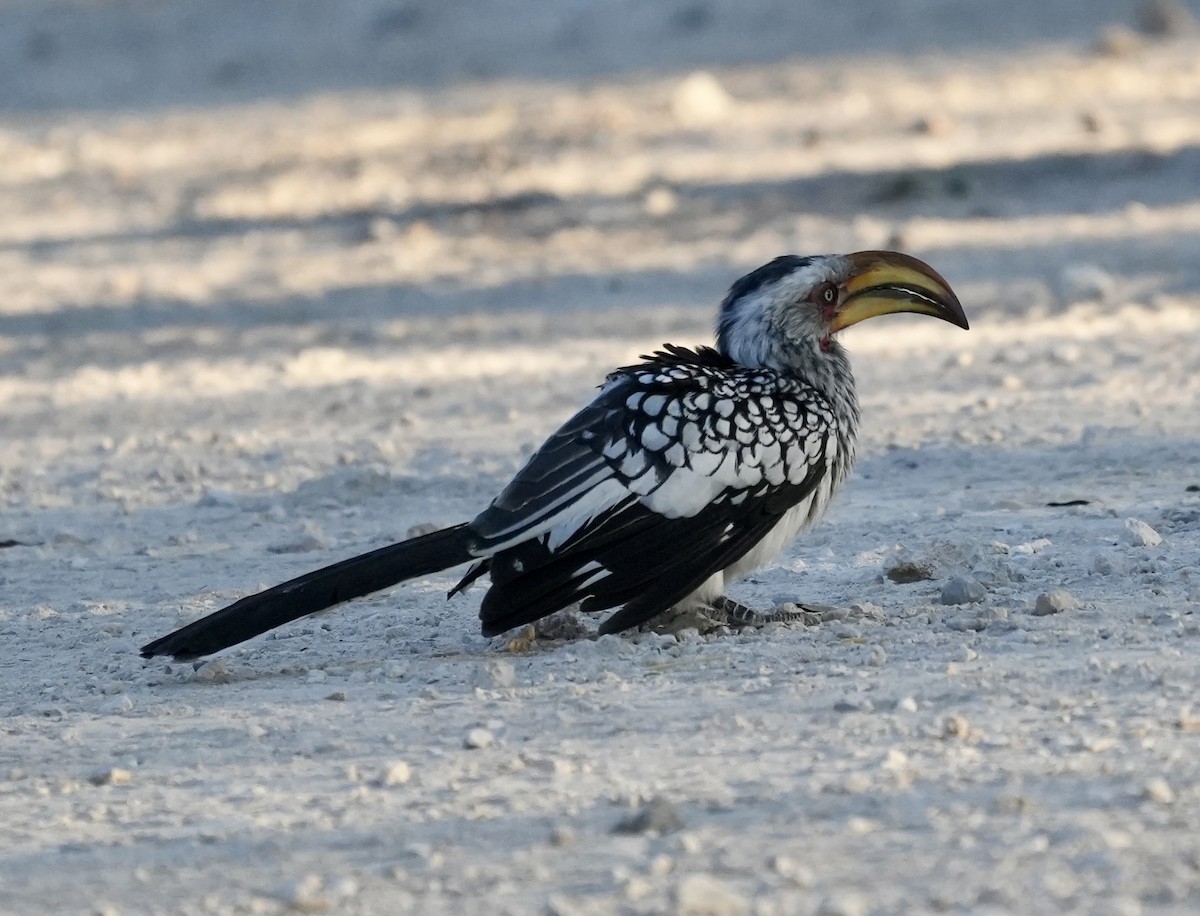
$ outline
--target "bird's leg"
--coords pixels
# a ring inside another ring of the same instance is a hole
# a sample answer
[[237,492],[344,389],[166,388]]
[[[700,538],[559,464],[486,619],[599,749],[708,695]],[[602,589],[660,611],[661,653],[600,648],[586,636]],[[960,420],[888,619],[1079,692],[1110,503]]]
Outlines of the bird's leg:
[[758,611],[741,604],[725,596],[720,596],[706,606],[713,612],[707,615],[720,624],[736,628],[760,628],[771,623],[785,623],[798,622],[808,626],[821,622],[821,612],[803,605],[795,604],[787,604],[768,611]]

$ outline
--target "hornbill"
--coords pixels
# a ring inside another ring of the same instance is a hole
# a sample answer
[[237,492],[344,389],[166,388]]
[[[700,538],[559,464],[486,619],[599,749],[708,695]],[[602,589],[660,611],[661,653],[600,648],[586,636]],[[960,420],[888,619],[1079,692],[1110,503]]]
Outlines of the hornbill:
[[851,469],[861,414],[847,353],[834,335],[858,321],[889,313],[914,311],[969,328],[961,305],[945,280],[927,264],[906,254],[867,250],[847,255],[781,256],[735,281],[720,307],[715,348],[669,346],[609,375],[594,399],[556,431],[477,518],[343,561],[242,599],[141,648],[141,655],[189,659],[216,652],[295,619],[398,583],[471,562],[451,597],[486,573],[491,583],[479,609],[483,634],[491,637],[578,603],[583,611],[618,609],[599,625],[601,634],[631,629],[672,608],[700,608],[707,616],[741,626],[788,618],[786,612],[758,613],[726,597],[728,583],[773,561],[800,531],[816,522]]

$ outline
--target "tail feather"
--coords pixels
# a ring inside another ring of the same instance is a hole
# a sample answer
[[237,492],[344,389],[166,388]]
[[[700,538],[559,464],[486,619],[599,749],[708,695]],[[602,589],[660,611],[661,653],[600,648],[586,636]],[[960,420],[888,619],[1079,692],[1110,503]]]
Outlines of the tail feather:
[[470,548],[474,536],[466,524],[460,524],[367,553],[306,574],[245,598],[146,645],[140,650],[143,657],[170,655],[181,660],[204,656],[244,641],[288,622],[341,603],[416,577],[436,572],[473,560]]

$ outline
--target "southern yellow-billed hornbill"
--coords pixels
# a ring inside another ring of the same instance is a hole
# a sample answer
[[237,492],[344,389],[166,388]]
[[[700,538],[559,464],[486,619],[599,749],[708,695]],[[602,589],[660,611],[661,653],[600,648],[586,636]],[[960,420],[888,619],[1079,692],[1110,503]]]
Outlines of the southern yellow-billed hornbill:
[[601,633],[630,629],[673,607],[703,607],[716,619],[752,626],[787,615],[756,613],[725,597],[727,583],[774,560],[799,531],[818,520],[854,461],[859,409],[849,360],[834,334],[858,321],[893,312],[917,312],[969,327],[961,305],[941,275],[916,258],[894,252],[868,251],[845,255],[779,257],[734,282],[719,311],[716,349],[670,347],[609,375],[595,399],[555,432],[493,502],[475,520],[360,555],[250,596],[143,647],[143,656],[169,655],[182,659],[207,655],[308,614],[415,577],[473,562],[451,596],[487,572],[492,581],[479,610],[484,635],[495,635],[579,602],[584,612],[619,608],[600,625]]

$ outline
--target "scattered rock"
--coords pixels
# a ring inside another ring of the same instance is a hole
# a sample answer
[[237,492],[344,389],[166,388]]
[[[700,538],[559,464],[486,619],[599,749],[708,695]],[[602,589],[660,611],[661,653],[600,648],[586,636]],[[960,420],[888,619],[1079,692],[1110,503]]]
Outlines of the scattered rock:
[[88,777],[88,782],[94,786],[117,785],[125,785],[133,781],[133,775],[131,771],[121,768],[114,767],[109,769],[98,772]]
[[945,114],[933,114],[919,117],[911,124],[911,131],[915,134],[929,136],[942,136],[952,133],[955,127],[955,121]]
[[381,787],[389,787],[407,784],[411,777],[411,769],[408,763],[404,761],[394,761],[378,776],[377,785]]
[[469,749],[484,749],[490,747],[494,744],[495,738],[492,732],[484,728],[477,727],[469,730],[464,740],[464,748]]
[[1094,134],[1102,133],[1106,128],[1108,123],[1106,118],[1098,112],[1089,110],[1080,113],[1080,125],[1087,133]]
[[229,683],[232,679],[232,673],[226,663],[220,659],[199,663],[194,675],[195,680],[203,683],[222,684]]
[[839,713],[844,713],[865,712],[869,713],[874,711],[874,704],[869,699],[861,698],[845,698],[835,702],[832,707],[833,711]]
[[614,829],[614,833],[631,834],[651,833],[661,835],[682,829],[684,825],[683,819],[674,805],[667,799],[656,797],[647,802],[641,809],[618,823]]
[[1155,529],[1145,522],[1134,518],[1127,518],[1124,523],[1124,542],[1133,546],[1153,547],[1162,544],[1163,538]]
[[1081,602],[1065,590],[1058,587],[1047,592],[1038,595],[1033,612],[1034,616],[1047,616],[1077,609],[1081,606]]
[[670,188],[663,186],[657,186],[648,191],[643,200],[643,206],[646,213],[651,216],[658,217],[668,216],[677,210],[679,202],[678,194]]
[[329,701],[341,702],[345,702],[347,698],[346,692],[338,690],[340,691],[335,691],[326,696],[325,699]]
[[959,714],[954,714],[945,718],[943,722],[942,736],[946,738],[956,738],[965,740],[972,736],[972,730],[966,718]]
[[577,839],[575,832],[570,826],[564,825],[557,825],[551,829],[550,838],[550,842],[553,846],[560,847],[564,847],[572,845]]
[[1161,805],[1169,805],[1173,803],[1176,797],[1175,793],[1168,783],[1160,777],[1149,779],[1145,785],[1143,791],[1143,798]]
[[941,591],[940,600],[943,605],[960,605],[981,602],[985,600],[987,594],[984,586],[974,579],[967,577],[954,577],[948,581]]
[[675,891],[676,912],[682,916],[739,916],[749,910],[749,902],[723,882],[708,874],[696,873],[684,876],[679,882]]
[[933,579],[935,574],[934,567],[929,562],[906,560],[899,560],[886,568],[884,574],[887,579],[898,584],[908,584]]
[[673,92],[671,102],[672,111],[678,121],[685,126],[696,127],[708,126],[718,123],[730,114],[734,106],[734,101],[717,78],[707,71],[697,71],[683,79]]

